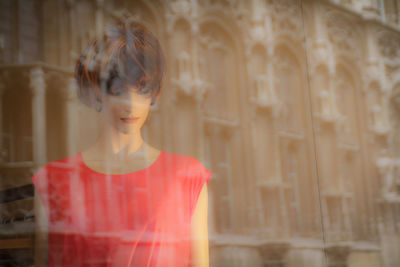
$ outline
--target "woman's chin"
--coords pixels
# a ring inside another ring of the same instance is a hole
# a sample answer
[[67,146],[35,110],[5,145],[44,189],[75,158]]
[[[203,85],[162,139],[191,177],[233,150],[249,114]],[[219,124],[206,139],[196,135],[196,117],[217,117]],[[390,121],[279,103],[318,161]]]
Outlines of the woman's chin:
[[113,124],[113,127],[115,131],[123,134],[132,134],[138,131],[139,130],[137,125],[131,124],[124,124],[116,123],[118,124]]
[[117,130],[122,133],[126,134],[130,134],[136,132],[137,130],[138,129],[134,126],[127,126],[123,127],[119,127]]

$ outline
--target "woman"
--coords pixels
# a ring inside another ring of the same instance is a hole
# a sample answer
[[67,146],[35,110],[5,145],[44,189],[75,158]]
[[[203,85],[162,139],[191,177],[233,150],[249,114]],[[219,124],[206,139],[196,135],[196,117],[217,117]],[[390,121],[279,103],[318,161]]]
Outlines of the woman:
[[83,52],[76,64],[75,75],[78,82],[78,96],[82,103],[101,112],[104,120],[99,138],[91,147],[73,156],[48,163],[37,171],[32,179],[48,216],[48,266],[209,266],[207,218],[207,184],[211,176],[211,171],[207,170],[199,161],[189,156],[175,154],[160,150],[146,143],[141,137],[141,128],[146,120],[150,107],[158,100],[164,74],[164,57],[159,42],[147,28],[138,22],[130,21],[116,21],[100,39],[93,40]]

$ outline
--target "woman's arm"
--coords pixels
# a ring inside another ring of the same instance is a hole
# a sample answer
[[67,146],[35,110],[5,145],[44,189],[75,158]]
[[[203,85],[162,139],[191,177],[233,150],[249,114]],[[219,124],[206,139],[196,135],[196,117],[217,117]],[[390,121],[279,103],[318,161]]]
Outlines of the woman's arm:
[[208,233],[207,217],[208,209],[208,197],[207,184],[204,184],[199,196],[197,204],[192,217],[191,228],[191,242],[192,266],[205,267],[209,267],[209,256]]

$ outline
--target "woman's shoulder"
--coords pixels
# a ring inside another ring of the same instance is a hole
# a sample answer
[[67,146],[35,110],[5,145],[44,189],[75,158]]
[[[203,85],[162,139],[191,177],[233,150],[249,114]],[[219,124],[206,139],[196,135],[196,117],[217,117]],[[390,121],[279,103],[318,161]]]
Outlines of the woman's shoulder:
[[172,152],[163,151],[165,154],[164,160],[170,164],[172,164],[184,172],[186,177],[191,177],[208,176],[211,172],[206,168],[205,164],[195,157],[188,155],[184,154],[170,153]]
[[64,173],[69,170],[73,170],[78,162],[77,160],[78,160],[79,153],[78,153],[71,156],[68,156],[53,160],[49,161],[33,170],[33,179],[40,177],[47,176],[51,173],[58,172],[64,172]]
[[163,150],[160,152],[164,153],[164,159],[171,160],[169,161],[174,161],[180,163],[186,167],[188,166],[193,167],[198,166],[202,166],[203,164],[196,158],[192,156],[185,154],[180,154],[172,152],[166,151],[167,150]]

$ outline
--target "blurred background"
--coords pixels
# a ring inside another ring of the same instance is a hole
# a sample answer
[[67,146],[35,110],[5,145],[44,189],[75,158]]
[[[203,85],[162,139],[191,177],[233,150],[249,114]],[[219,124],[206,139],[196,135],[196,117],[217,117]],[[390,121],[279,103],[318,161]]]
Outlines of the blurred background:
[[112,15],[130,14],[150,28],[160,40],[167,58],[167,77],[160,100],[151,110],[151,115],[142,132],[148,142],[160,149],[197,158],[213,173],[209,186],[209,217],[210,266],[302,267],[337,266],[366,267],[400,267],[400,0],[164,0],[0,0],[0,266],[32,266],[41,241],[37,224],[37,200],[31,179],[33,173],[48,162],[73,155],[90,146],[98,136],[99,114],[78,102],[73,70],[77,57],[90,39],[101,33]]

